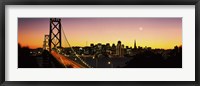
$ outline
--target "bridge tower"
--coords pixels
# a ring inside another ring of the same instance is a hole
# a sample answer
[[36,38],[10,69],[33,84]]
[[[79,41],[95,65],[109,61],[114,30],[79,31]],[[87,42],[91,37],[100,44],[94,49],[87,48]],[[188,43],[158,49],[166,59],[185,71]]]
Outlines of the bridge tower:
[[49,35],[45,35],[44,38],[43,46],[43,50],[49,50],[49,44],[48,46],[49,39]]
[[52,48],[56,48],[61,47],[59,48],[63,47],[61,45],[61,19],[59,18],[51,18],[50,21],[50,25],[49,40],[49,50],[51,51]]

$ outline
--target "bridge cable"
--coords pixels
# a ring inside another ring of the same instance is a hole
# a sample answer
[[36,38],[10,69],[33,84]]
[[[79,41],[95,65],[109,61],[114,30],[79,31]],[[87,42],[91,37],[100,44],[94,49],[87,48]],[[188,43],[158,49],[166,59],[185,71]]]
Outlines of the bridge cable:
[[62,31],[60,32],[63,32],[65,39],[67,43],[71,49],[74,53],[77,58],[84,64],[88,67],[90,68],[92,66],[89,66],[86,62],[81,59],[75,51],[71,46],[69,42],[70,41],[68,41],[63,28],[61,24],[61,27]]

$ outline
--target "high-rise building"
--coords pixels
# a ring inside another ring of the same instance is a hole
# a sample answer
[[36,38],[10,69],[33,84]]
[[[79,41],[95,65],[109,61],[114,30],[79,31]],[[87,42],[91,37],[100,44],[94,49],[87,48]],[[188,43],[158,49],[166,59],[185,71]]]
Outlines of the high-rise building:
[[116,48],[116,55],[120,57],[123,57],[124,56],[124,52],[123,45],[122,46],[121,41],[118,41]]
[[115,44],[112,44],[112,49],[114,49],[115,51],[116,47]]
[[110,47],[110,43],[106,43],[106,48],[109,49]]
[[136,42],[136,40],[134,40],[134,49],[137,49]]
[[97,46],[100,51],[102,48],[102,44],[100,43],[98,43]]
[[114,43],[113,43],[111,48],[111,52],[112,54],[116,54],[116,47]]
[[91,42],[90,47],[92,47],[93,49],[94,45],[93,42],[92,44]]

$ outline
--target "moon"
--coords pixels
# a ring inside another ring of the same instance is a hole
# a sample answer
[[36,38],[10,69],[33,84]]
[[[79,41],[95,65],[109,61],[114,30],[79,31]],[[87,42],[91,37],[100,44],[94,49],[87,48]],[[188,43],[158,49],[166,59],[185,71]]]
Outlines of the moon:
[[142,31],[143,29],[143,27],[139,27],[139,30]]

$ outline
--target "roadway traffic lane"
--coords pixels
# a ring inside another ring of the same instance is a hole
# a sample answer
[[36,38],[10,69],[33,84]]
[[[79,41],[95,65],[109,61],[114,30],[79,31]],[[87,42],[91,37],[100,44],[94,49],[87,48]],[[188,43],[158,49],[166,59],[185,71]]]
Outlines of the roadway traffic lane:
[[58,52],[56,52],[52,50],[51,53],[53,56],[54,57],[58,60],[56,61],[58,61],[66,67],[68,66],[72,66],[74,68],[86,68],[81,65],[77,63],[62,55],[57,53]]

